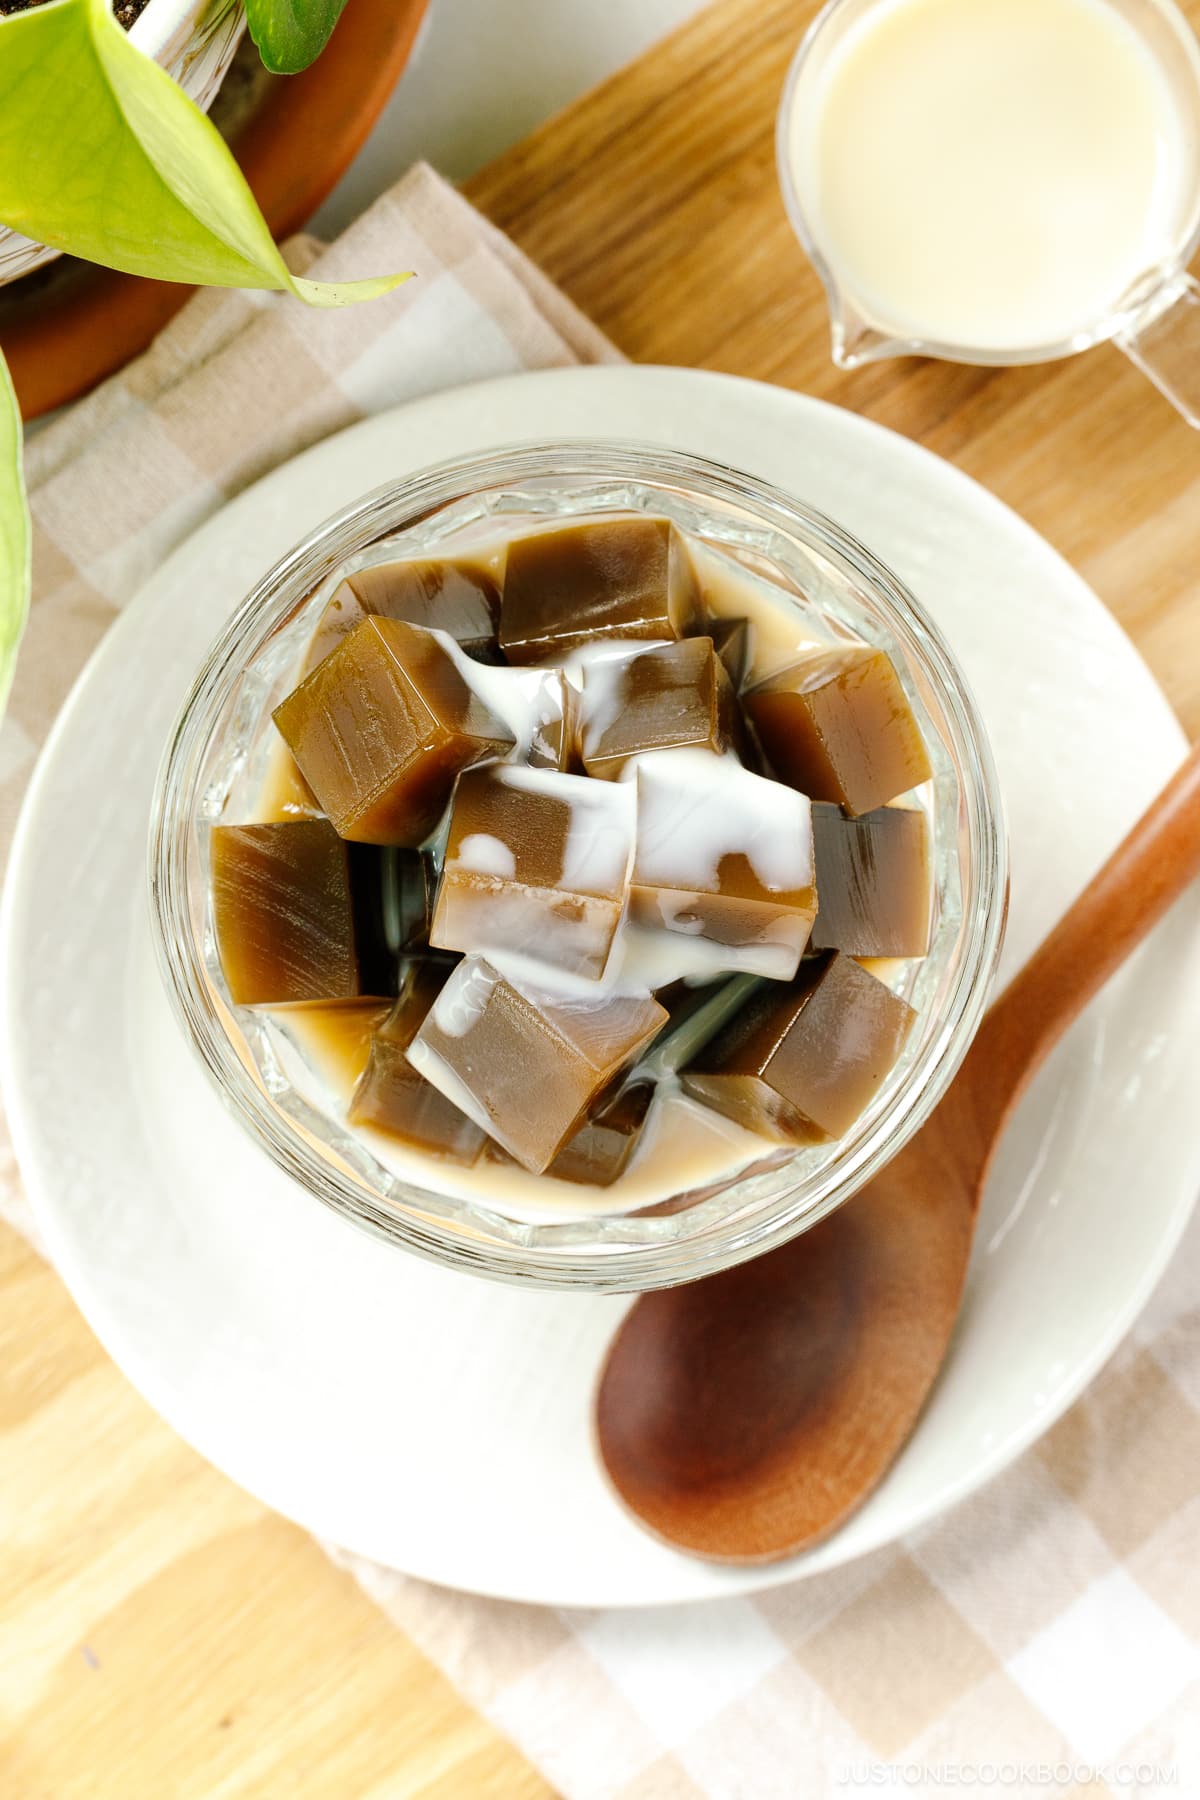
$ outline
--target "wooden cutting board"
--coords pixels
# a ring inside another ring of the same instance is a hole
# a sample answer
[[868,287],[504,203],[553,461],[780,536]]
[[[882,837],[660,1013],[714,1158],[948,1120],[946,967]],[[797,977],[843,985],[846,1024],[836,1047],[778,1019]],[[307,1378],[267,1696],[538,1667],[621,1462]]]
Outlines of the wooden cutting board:
[[[54,1274],[11,1234],[1,1234],[0,1262],[0,1793],[8,1800],[275,1800],[399,1800],[399,1796],[535,1798],[551,1791],[302,1533],[273,1517],[185,1448],[130,1388],[94,1342]],[[528,139],[474,181],[468,191],[633,358],[718,368],[808,390],[906,433],[965,468],[1022,512],[1090,579],[1143,649],[1193,734],[1200,732],[1200,442],[1116,353],[1103,350],[1051,368],[993,373],[903,360],[844,375],[831,366],[820,288],[786,226],[773,175],[772,121],[786,63],[813,8],[804,0],[722,0],[676,36]],[[1200,26],[1200,0],[1185,7]]]

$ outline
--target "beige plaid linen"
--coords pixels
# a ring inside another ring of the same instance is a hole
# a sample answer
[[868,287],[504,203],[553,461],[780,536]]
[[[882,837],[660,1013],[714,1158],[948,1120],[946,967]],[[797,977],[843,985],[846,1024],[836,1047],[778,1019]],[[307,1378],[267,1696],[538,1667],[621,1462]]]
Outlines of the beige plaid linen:
[[[1200,1225],[1196,1226],[1138,1329],[1081,1402],[1025,1457],[946,1519],[853,1566],[761,1596],[639,1613],[546,1611],[457,1595],[342,1556],[374,1599],[566,1796],[650,1800],[814,1800],[857,1792],[1200,1796]],[[316,275],[338,278],[412,265],[422,278],[368,308],[318,315],[272,295],[199,294],[143,358],[33,440],[27,457],[35,532],[36,603],[0,747],[0,830],[5,847],[35,755],[73,679],[117,611],[171,547],[238,490],[292,453],[363,415],[440,387],[516,370],[614,358],[612,348],[523,258],[428,170],[417,169],[328,251],[302,240],[292,251]],[[10,1152],[0,1151],[0,1212],[29,1231]]]

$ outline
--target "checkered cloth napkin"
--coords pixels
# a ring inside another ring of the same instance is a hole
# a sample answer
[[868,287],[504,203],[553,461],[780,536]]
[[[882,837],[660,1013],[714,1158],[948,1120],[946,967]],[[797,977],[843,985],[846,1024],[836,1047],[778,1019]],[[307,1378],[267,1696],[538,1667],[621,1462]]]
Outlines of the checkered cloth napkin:
[[[853,1566],[764,1595],[648,1612],[562,1612],[503,1604],[441,1590],[351,1558],[339,1558],[394,1620],[569,1799],[816,1800],[865,1788],[937,1796],[951,1789],[1014,1795],[1200,1795],[1200,1225],[1140,1325],[1084,1399],[1023,1459],[946,1519]],[[119,608],[173,545],[241,488],[294,452],[363,415],[436,388],[521,369],[616,358],[612,348],[516,251],[427,169],[417,169],[329,250],[300,239],[291,253],[315,275],[334,278],[411,265],[421,277],[381,303],[340,313],[309,313],[288,299],[213,292],[198,295],[143,358],[41,434],[28,448],[37,595],[0,751],[0,831],[6,844],[33,759],[75,675]],[[10,1153],[0,1161],[0,1212],[30,1231]]]

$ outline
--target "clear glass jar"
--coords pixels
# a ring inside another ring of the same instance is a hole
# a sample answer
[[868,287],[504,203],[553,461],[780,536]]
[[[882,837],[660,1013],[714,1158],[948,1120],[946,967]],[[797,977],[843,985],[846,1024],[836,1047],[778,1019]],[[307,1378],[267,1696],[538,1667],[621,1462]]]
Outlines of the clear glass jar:
[[[455,1268],[540,1285],[629,1292],[704,1276],[779,1245],[848,1199],[924,1121],[956,1071],[981,1017],[1001,945],[1007,890],[1007,855],[996,774],[975,701],[937,627],[899,580],[837,524],[766,483],[698,458],[637,444],[557,443],[482,455],[385,486],[320,525],[270,571],[239,606],[209,654],[180,715],[161,769],[150,838],[151,909],[158,956],[173,1008],[227,1105],[269,1156],[311,1195],[390,1242]],[[554,519],[633,510],[668,516],[693,537],[780,585],[796,610],[797,636],[853,633],[887,649],[898,668],[929,745],[934,775],[927,788],[936,884],[935,928],[929,955],[896,977],[918,1016],[900,1060],[852,1131],[832,1144],[771,1156],[753,1168],[644,1212],[520,1223],[478,1203],[421,1189],[386,1170],[341,1120],[300,1093],[274,1055],[259,1014],[230,1004],[214,948],[207,868],[207,833],[264,752],[271,708],[292,686],[301,654],[331,587],[356,557],[379,559],[381,539],[395,555],[450,554],[502,533]]]

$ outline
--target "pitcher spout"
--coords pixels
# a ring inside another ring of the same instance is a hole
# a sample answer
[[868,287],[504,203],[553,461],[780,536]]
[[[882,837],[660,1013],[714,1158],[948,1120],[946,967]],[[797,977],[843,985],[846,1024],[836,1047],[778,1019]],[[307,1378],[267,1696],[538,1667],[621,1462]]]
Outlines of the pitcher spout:
[[828,288],[831,329],[832,357],[836,365],[848,371],[865,364],[903,353],[904,346],[880,330],[833,289]]

